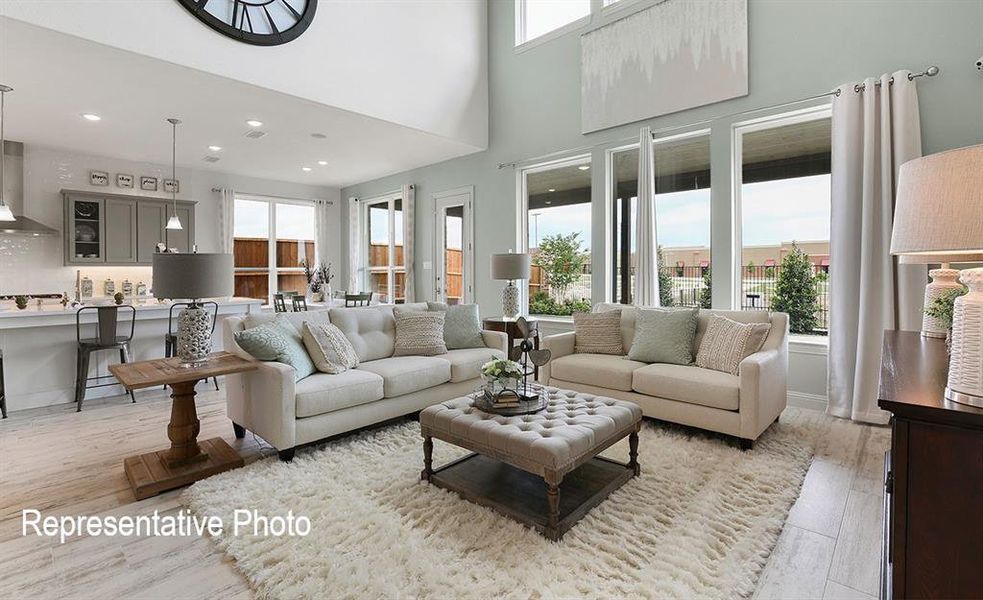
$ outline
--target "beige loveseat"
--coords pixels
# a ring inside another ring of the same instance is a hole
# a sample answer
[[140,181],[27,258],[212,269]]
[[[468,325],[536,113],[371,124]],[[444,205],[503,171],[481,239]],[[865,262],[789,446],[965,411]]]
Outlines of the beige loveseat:
[[[695,357],[711,314],[718,314],[739,322],[771,322],[772,327],[761,350],[744,359],[737,375],[697,367],[671,364],[648,364],[631,360],[625,356],[575,353],[575,334],[571,332],[550,336],[542,342],[552,353],[552,361],[540,371],[540,381],[546,384],[634,402],[640,406],[645,416],[739,437],[742,448],[749,449],[765,429],[777,419],[787,405],[788,319],[787,314],[750,311],[701,310],[693,350]],[[596,311],[622,310],[621,325],[622,339],[626,355],[634,340],[636,309],[616,304],[600,304]]]
[[[274,361],[261,363],[256,371],[227,376],[227,414],[233,422],[237,437],[242,437],[247,429],[254,432],[275,447],[283,460],[291,460],[295,447],[422,410],[428,406],[466,394],[479,385],[480,366],[493,357],[504,357],[507,341],[505,333],[483,331],[484,348],[457,349],[440,356],[393,356],[395,336],[394,307],[381,305],[361,308],[331,308],[328,319],[344,332],[359,356],[359,367],[339,374],[316,373],[294,382],[294,368]],[[248,357],[235,341],[234,333],[273,319],[272,313],[225,319],[223,323],[223,343],[226,350]],[[317,314],[300,312],[284,314],[299,329],[303,321]],[[426,302],[402,306],[408,309],[427,310]]]

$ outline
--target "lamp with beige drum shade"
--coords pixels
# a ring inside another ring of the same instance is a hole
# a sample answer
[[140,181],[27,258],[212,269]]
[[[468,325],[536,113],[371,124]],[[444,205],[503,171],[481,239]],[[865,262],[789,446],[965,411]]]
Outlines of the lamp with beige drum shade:
[[[983,268],[966,269],[960,272],[948,268],[949,263],[983,262],[983,144],[921,157],[903,164],[899,172],[891,250],[904,263],[940,263],[942,268],[931,272],[934,281],[926,288],[925,301],[927,305],[946,289],[959,286],[955,279],[969,287],[969,293],[956,299],[952,330],[952,348],[946,392],[946,399],[983,408]],[[923,321],[923,336],[938,337],[940,326],[933,321]]]
[[509,281],[503,291],[503,316],[507,318],[515,318],[519,313],[519,291],[514,282],[518,280],[529,279],[531,272],[531,256],[526,253],[510,253],[492,254],[490,263],[492,279]]

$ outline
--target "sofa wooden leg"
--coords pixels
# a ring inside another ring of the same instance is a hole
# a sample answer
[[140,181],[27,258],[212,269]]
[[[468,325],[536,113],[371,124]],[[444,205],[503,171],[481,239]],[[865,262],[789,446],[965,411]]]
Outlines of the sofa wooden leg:
[[741,438],[739,440],[740,446],[741,451],[748,451],[753,448],[754,440]]
[[237,439],[241,439],[245,437],[246,431],[244,427],[234,422],[232,423],[233,427],[235,436]]
[[295,455],[295,448],[290,448],[283,450],[278,450],[278,456],[280,460],[284,462],[288,462],[292,461]]

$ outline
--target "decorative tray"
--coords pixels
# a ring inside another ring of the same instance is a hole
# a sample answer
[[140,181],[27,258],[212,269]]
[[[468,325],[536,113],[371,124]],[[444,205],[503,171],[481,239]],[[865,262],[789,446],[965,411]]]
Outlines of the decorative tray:
[[547,394],[539,387],[529,389],[538,394],[535,400],[525,401],[520,400],[517,405],[503,406],[495,406],[492,399],[488,397],[483,389],[476,390],[471,396],[474,402],[474,407],[484,412],[504,416],[517,416],[531,414],[538,412],[546,408],[549,399]]

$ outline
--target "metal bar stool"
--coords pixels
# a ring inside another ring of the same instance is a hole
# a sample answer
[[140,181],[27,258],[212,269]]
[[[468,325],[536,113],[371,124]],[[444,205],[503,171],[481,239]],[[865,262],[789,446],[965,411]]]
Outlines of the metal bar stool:
[[1,349],[0,351],[0,412],[2,412],[2,418],[5,419],[7,418],[7,409],[5,391],[4,385],[3,366],[3,354]]
[[[116,382],[105,383],[88,386],[89,380],[98,380],[114,377],[111,375],[88,378],[91,352],[117,349],[122,363],[130,362],[129,344],[133,337],[135,328],[136,310],[133,306],[123,305],[121,306],[93,306],[79,308],[76,313],[77,347],[77,361],[76,394],[77,412],[82,410],[86,389],[120,384]],[[81,314],[86,311],[97,311],[97,324],[96,337],[83,339],[81,332]],[[129,336],[118,336],[119,321],[118,314],[120,309],[127,309],[131,311]],[[132,390],[128,393],[135,404],[135,397]]]
[[[168,331],[165,337],[165,357],[168,358],[176,355],[177,351],[177,335],[174,331],[173,324],[175,309],[190,306],[190,302],[177,302],[172,304],[169,310],[168,327]],[[198,303],[203,306],[212,306],[213,310],[212,319],[212,328],[211,332],[213,336],[216,326],[219,307],[218,303],[214,301],[206,301]],[[216,392],[220,389],[218,384],[217,377],[213,378]]]
[[291,297],[292,303],[292,308],[293,312],[299,312],[308,310],[306,303],[306,297],[298,295]]

